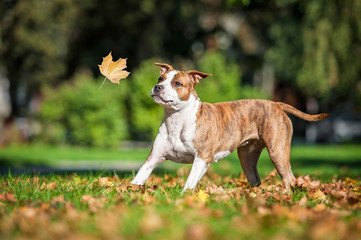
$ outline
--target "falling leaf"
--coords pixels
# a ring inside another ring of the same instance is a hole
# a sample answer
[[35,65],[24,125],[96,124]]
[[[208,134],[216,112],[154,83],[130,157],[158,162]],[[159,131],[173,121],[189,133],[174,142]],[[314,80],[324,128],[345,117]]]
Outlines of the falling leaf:
[[[124,70],[123,69],[127,67],[126,64],[126,59],[119,58],[118,60],[114,62],[112,57],[111,52],[107,55],[109,56],[104,57],[102,62],[101,65],[98,65],[101,73],[103,75],[107,78],[113,83],[115,83],[119,84],[119,80],[122,79],[126,78],[131,73]],[[105,78],[102,84],[99,89],[101,88],[105,81]]]

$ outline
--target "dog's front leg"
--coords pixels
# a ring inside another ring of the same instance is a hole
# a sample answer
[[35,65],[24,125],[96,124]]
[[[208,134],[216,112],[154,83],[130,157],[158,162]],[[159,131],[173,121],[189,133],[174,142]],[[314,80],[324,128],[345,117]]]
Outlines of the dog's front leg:
[[188,189],[194,189],[200,180],[206,172],[210,164],[203,160],[204,159],[198,158],[196,157],[194,161],[192,166],[191,171],[188,177],[182,192],[183,193]]
[[166,160],[165,158],[161,156],[156,152],[152,150],[149,155],[147,159],[143,164],[137,173],[135,177],[130,184],[143,185],[148,178],[155,167],[162,162]]

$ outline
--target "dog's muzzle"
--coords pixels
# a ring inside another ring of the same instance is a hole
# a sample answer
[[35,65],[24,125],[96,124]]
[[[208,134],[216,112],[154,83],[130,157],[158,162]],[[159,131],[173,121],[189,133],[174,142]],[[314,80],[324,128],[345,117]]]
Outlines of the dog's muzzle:
[[154,91],[155,93],[159,93],[159,92],[165,88],[163,87],[165,86],[161,85],[158,84],[154,86]]

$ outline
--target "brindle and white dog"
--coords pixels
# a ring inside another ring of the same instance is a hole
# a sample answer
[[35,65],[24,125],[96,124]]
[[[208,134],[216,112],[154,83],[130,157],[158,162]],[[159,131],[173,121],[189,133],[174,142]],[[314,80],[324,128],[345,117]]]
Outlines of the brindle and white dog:
[[225,157],[237,149],[241,165],[251,186],[258,186],[261,182],[257,169],[257,163],[261,152],[266,147],[271,159],[283,181],[286,191],[290,193],[290,186],[294,186],[295,178],[291,170],[290,161],[290,154],[291,140],[293,131],[291,122],[286,113],[292,114],[307,121],[317,121],[325,118],[329,115],[325,113],[314,115],[310,115],[302,112],[287,104],[265,100],[251,99],[211,104],[200,100],[194,88],[198,81],[211,75],[193,70],[187,72],[174,70],[172,66],[167,64],[154,63],[161,67],[159,80],[150,93],[155,102],[164,107],[164,118],[150,153],[147,159],[139,170],[131,184],[143,185],[155,167],[160,163],[168,159],[180,163],[193,163],[191,171],[183,190],[194,189],[212,162],[216,162]]

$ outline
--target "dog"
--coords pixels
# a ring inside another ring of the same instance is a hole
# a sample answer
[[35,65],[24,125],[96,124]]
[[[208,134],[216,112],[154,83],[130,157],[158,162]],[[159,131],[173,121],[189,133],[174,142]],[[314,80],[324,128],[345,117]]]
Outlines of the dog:
[[259,186],[261,182],[257,168],[258,159],[263,149],[267,149],[271,160],[283,181],[286,192],[290,193],[290,187],[295,185],[295,178],[291,170],[290,159],[290,150],[293,131],[292,124],[286,113],[294,115],[307,121],[318,121],[328,117],[327,113],[312,115],[304,113],[285,103],[259,99],[249,99],[211,104],[212,103],[201,102],[194,88],[200,80],[212,75],[195,70],[187,71],[177,71],[170,65],[162,63],[153,63],[161,67],[158,82],[151,90],[151,96],[155,102],[164,108],[164,117],[148,157],[139,170],[131,183],[138,185],[143,185],[155,167],[165,160],[171,160],[178,163],[193,164],[182,193],[189,189],[194,189],[212,162],[216,162],[225,157],[237,149],[239,160],[249,183],[252,187]]

